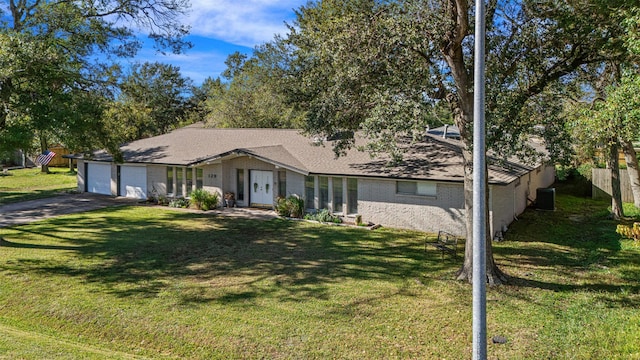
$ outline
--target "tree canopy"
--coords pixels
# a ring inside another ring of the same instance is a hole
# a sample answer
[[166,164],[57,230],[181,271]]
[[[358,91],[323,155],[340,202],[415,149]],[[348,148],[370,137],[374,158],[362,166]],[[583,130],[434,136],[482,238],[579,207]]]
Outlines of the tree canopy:
[[[444,102],[449,106],[453,121],[459,128],[464,145],[465,177],[465,210],[471,214],[473,91],[473,43],[472,22],[474,10],[468,1],[422,1],[327,0],[308,4],[299,9],[285,41],[293,50],[287,65],[285,88],[291,101],[306,111],[306,131],[325,137],[341,139],[335,143],[337,151],[353,145],[353,133],[361,131],[369,137],[373,149],[394,153],[398,151],[394,141],[402,137],[416,138],[424,131],[426,116],[435,105]],[[623,11],[637,5],[636,1],[591,1],[569,2],[545,1],[494,1],[489,1],[487,19],[487,142],[493,150],[503,154],[534,154],[528,143],[536,125],[542,125],[540,135],[554,141],[562,129],[557,102],[561,96],[552,96],[582,67],[624,56]],[[470,280],[472,244],[471,219],[468,215],[465,262],[459,277]],[[491,234],[487,234],[487,274],[491,283],[500,283],[504,278],[493,262],[490,244]],[[552,149],[557,156],[563,152],[558,149]]]
[[[19,146],[28,150],[36,137],[43,151],[50,141],[61,141],[77,150],[99,146],[114,148],[110,134],[100,115],[107,100],[115,96],[120,69],[115,60],[120,57],[133,57],[142,44],[137,31],[147,31],[158,48],[178,52],[189,46],[183,39],[189,29],[178,23],[179,15],[187,11],[187,0],[161,0],[150,3],[142,0],[76,1],[6,0],[5,4],[10,12],[8,19],[0,25],[0,48],[2,67],[0,71],[0,127],[1,149]],[[97,132],[103,136],[87,136]]]
[[[110,112],[123,127],[123,140],[133,140],[163,134],[177,127],[187,115],[188,103],[192,90],[192,85],[190,80],[182,76],[178,67],[155,62],[157,63],[133,64],[129,75],[125,77],[120,87],[121,93]],[[107,117],[107,121],[112,120]]]
[[286,103],[286,99],[279,89],[282,73],[276,65],[279,61],[279,57],[286,56],[286,52],[276,44],[265,44],[256,49],[253,56],[249,57],[237,52],[230,55],[225,62],[228,68],[222,74],[224,80],[218,79],[214,86],[209,87],[210,92],[204,106],[206,123],[210,126],[221,127],[250,128],[300,128],[303,110],[296,110],[290,105]]

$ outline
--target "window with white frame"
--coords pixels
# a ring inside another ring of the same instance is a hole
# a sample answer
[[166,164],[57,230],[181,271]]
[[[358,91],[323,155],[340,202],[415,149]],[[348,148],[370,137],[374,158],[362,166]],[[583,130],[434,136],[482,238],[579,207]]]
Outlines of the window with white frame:
[[333,212],[338,213],[343,213],[343,179],[340,177],[333,177],[332,180],[332,186],[333,194],[332,198]]
[[236,172],[236,189],[237,193],[236,196],[236,200],[240,201],[244,201],[244,169],[237,169]]
[[193,190],[193,168],[186,168],[186,191],[187,196],[189,196]]
[[184,183],[184,167],[177,167],[175,168],[176,178],[176,190],[174,195],[177,197],[180,197],[184,195],[184,191],[183,187]]
[[348,214],[358,214],[358,180],[355,178],[347,178],[347,210]]
[[318,177],[319,181],[319,209],[328,209],[329,207],[329,188],[328,177],[320,176]]
[[167,175],[166,192],[168,194],[173,194],[174,190],[174,168],[168,165],[166,175]]
[[196,168],[196,189],[202,189],[203,187],[203,178],[204,180],[203,172],[203,168]]
[[305,179],[305,207],[308,209],[314,209],[315,207],[315,176],[306,176]]

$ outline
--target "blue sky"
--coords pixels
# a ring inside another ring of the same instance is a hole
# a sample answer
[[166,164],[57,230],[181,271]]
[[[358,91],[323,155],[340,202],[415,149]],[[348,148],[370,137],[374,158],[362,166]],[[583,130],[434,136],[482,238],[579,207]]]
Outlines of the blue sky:
[[147,61],[152,62],[156,61],[170,64],[180,67],[182,74],[192,79],[196,85],[200,85],[205,78],[209,77],[216,78],[226,67],[224,63],[228,55],[236,51],[250,54],[255,46],[272,40],[275,34],[283,34],[287,32],[285,22],[290,23],[295,19],[294,10],[305,4],[307,0],[244,0],[240,1],[226,0],[191,0],[191,8],[183,23],[191,26],[191,34],[187,39],[193,43],[194,47],[179,55],[170,54],[164,55],[156,53],[151,46],[145,46],[139,53],[133,61],[143,62]]

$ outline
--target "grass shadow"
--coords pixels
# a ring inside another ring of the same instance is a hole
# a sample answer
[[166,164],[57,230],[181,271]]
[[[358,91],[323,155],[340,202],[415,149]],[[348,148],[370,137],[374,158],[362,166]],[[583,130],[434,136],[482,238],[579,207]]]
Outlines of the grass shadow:
[[151,297],[174,285],[176,281],[186,284],[181,296],[182,304],[194,304],[210,302],[247,304],[263,296],[277,296],[283,301],[300,301],[327,298],[327,285],[350,279],[394,282],[406,277],[423,278],[424,274],[438,274],[458,266],[450,261],[442,261],[438,252],[424,252],[424,234],[413,232],[371,231],[355,228],[328,227],[278,219],[268,221],[219,217],[199,213],[179,212],[151,209],[146,212],[134,207],[108,209],[61,217],[25,226],[17,226],[6,229],[2,245],[41,252],[63,250],[72,254],[68,257],[46,255],[39,259],[21,259],[0,265],[5,271],[28,272],[74,278],[103,287],[107,291],[122,297],[132,296]]
[[[621,300],[620,293],[640,294],[640,287],[637,283],[640,273],[640,260],[637,252],[623,249],[620,237],[615,231],[617,223],[609,218],[606,202],[574,195],[563,190],[572,191],[570,185],[560,184],[557,189],[556,210],[551,212],[527,209],[511,227],[505,237],[505,241],[494,245],[494,251],[499,263],[505,263],[517,273],[522,273],[521,268],[533,269],[537,277],[531,278],[515,275],[510,278],[510,285],[562,292],[589,291],[601,293],[612,302],[629,303],[627,300]],[[615,269],[615,275],[599,276],[611,271]],[[631,300],[630,304],[635,304],[638,300]],[[616,283],[610,283],[612,278],[616,279]]]

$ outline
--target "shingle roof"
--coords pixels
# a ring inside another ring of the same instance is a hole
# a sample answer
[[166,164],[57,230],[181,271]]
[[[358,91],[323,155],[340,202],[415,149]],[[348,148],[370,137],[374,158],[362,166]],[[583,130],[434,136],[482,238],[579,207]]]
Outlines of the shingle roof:
[[460,139],[460,132],[457,126],[455,125],[445,125],[440,127],[432,129],[427,130],[428,133],[433,135],[436,136],[445,137],[455,139]]
[[[424,141],[410,145],[405,143],[406,151],[402,163],[395,166],[388,166],[390,158],[386,156],[380,156],[372,159],[368,153],[353,149],[348,151],[346,156],[336,158],[330,143],[318,144],[296,130],[270,129],[225,129],[188,126],[163,135],[135,141],[121,146],[124,161],[128,163],[144,163],[188,166],[195,165],[234,154],[245,154],[305,174],[320,174],[345,176],[388,177],[392,178],[463,182],[463,169],[460,142],[429,135],[425,135]],[[500,161],[489,159],[489,182],[496,184],[508,184],[536,167],[513,161]],[[105,151],[95,152],[93,159],[101,161],[113,160]]]

